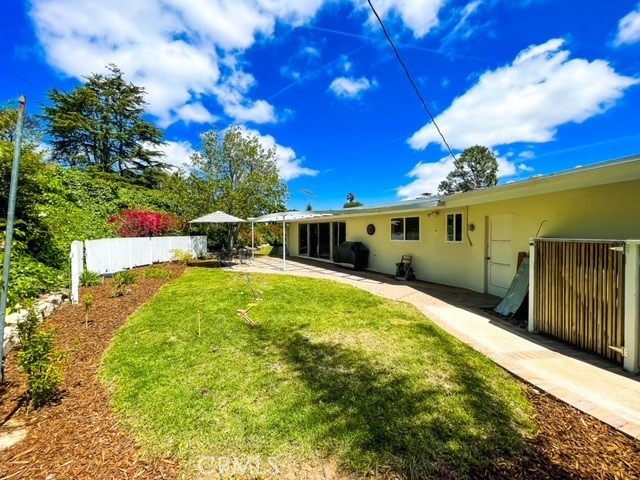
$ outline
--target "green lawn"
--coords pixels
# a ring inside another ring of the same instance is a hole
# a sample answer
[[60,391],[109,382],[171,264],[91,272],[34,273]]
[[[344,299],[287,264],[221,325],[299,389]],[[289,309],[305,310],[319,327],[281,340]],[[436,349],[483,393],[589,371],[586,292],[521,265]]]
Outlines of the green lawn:
[[[325,462],[360,476],[383,470],[407,476],[465,474],[475,467],[518,452],[525,436],[535,433],[530,407],[517,384],[493,363],[441,330],[410,305],[386,300],[352,287],[332,282],[286,276],[245,275],[192,267],[180,278],[162,289],[151,302],[134,315],[117,335],[104,360],[102,376],[113,388],[113,405],[120,418],[149,453],[175,455],[187,464],[186,476],[195,473],[199,458],[233,457],[238,459],[275,458],[283,468]],[[255,302],[248,315],[258,324],[252,328],[235,312]],[[254,292],[262,298],[254,302]]]

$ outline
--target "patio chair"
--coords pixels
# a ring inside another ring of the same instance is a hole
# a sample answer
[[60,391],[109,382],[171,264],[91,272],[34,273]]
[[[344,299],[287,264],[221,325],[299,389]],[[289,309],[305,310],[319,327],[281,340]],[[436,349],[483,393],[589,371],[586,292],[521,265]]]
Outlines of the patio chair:
[[415,280],[415,274],[413,269],[411,265],[412,263],[412,255],[402,255],[400,262],[396,263],[396,271],[395,278],[405,280]]

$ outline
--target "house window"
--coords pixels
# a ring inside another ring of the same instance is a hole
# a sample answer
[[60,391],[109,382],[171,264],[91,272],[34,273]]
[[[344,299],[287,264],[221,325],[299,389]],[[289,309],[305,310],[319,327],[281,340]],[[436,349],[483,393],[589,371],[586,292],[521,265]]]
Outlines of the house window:
[[405,240],[420,241],[420,224],[419,217],[408,217],[404,218],[391,218],[391,240]]
[[447,214],[447,221],[446,238],[447,242],[462,242],[462,232],[463,228],[462,215],[461,213],[457,213],[453,214]]

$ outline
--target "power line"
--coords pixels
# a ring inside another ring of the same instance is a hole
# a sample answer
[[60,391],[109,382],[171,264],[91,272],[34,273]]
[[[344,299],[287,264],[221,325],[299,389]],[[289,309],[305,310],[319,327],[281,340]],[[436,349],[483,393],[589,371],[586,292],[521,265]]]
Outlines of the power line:
[[456,157],[436,122],[417,86],[393,41],[388,33],[386,28],[381,18],[378,14],[373,5],[371,0],[367,0],[369,5],[378,21],[388,42],[391,46],[410,83],[415,91],[425,110],[429,116],[432,122],[447,148],[453,159],[456,160]]
[[0,69],[4,71],[18,79],[31,86],[47,94],[46,90],[35,84],[23,77],[16,73],[1,65],[0,64]]

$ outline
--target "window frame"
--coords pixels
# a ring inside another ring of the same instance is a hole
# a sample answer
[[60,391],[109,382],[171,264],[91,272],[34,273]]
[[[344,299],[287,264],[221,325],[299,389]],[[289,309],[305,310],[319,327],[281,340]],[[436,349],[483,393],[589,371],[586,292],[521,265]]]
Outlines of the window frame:
[[[394,217],[390,218],[390,240],[393,242],[421,242],[421,219],[419,215],[414,216],[398,217]],[[417,219],[418,223],[417,235],[418,239],[407,239],[407,219]],[[393,238],[393,222],[396,220],[402,220],[402,234],[403,238]]]
[[[445,220],[445,243],[458,244],[464,243],[464,217],[462,212],[454,212],[446,214]],[[449,218],[452,217],[453,221],[453,230],[452,235],[453,239],[449,239]],[[456,228],[457,223],[456,220],[457,215],[460,217],[460,227],[459,232]],[[456,234],[459,233],[459,240],[456,239]]]

